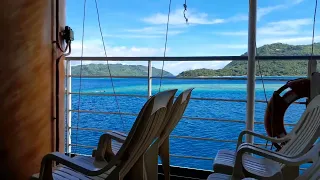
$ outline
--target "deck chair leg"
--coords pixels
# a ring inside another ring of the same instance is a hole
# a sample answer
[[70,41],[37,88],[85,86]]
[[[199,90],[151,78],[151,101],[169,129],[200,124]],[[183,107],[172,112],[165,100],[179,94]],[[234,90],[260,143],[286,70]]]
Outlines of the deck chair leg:
[[165,178],[165,180],[170,180],[170,167],[169,146],[169,137],[167,137],[162,144],[159,149],[159,155],[162,162],[162,166]]
[[144,167],[146,174],[148,180],[157,180],[158,178],[158,140],[151,145],[145,153],[144,156]]
[[285,180],[289,180],[296,179],[299,175],[299,166],[286,166],[282,169],[283,179]]
[[125,176],[123,179],[126,180],[137,180],[137,179],[141,180],[145,180],[146,178],[144,167],[144,156],[141,156],[139,159],[130,170]]

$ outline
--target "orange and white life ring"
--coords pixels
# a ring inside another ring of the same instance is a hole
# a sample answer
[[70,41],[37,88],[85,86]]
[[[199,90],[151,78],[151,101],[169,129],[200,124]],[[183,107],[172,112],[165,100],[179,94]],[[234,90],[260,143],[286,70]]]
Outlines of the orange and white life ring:
[[[303,98],[310,98],[310,80],[306,78],[301,78],[289,81],[283,86],[276,91],[275,91],[268,104],[265,114],[264,123],[267,134],[271,137],[275,137],[280,138],[287,134],[286,130],[284,126],[284,116],[286,111],[290,105],[297,100]],[[288,88],[291,88],[282,96],[280,94]],[[281,148],[282,145],[274,144],[277,149]]]

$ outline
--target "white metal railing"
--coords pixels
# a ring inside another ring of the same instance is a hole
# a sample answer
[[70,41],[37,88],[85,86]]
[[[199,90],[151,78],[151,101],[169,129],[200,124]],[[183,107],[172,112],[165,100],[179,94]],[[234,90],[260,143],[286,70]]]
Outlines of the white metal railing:
[[[74,128],[71,123],[72,112],[102,114],[120,114],[124,115],[137,116],[135,113],[123,112],[106,112],[83,110],[76,110],[72,109],[72,95],[104,96],[114,96],[114,94],[80,92],[72,92],[71,85],[71,79],[74,77],[79,77],[71,74],[71,62],[80,60],[101,61],[109,60],[110,61],[148,61],[148,76],[111,76],[116,78],[148,78],[148,93],[144,95],[120,94],[116,94],[116,96],[147,98],[152,95],[152,79],[161,78],[152,76],[152,61],[205,61],[228,61],[226,60],[242,61],[248,58],[244,56],[214,56],[212,57],[168,57],[164,58],[160,57],[94,57],[67,57],[66,60],[66,148],[66,153],[71,153],[71,146],[78,146],[90,148],[94,148],[94,146],[89,146],[78,144],[72,144],[71,139],[71,132]],[[307,60],[312,58],[307,56],[257,56],[256,59],[265,60]],[[224,122],[237,123],[247,123],[243,120],[238,120],[214,118],[192,117],[184,116],[185,119],[192,120]],[[190,139],[219,142],[229,142],[236,143],[236,140],[197,137],[185,136],[170,136],[173,138]],[[205,78],[201,77],[193,78],[182,78],[162,77],[164,79],[210,79],[233,80],[246,80],[246,77],[238,77],[234,78],[230,77],[215,77]],[[248,102],[244,99],[233,99],[211,98],[205,98],[193,97],[190,99],[196,100],[238,102]],[[171,156],[188,158],[203,159],[208,159],[212,160],[212,158],[206,157],[184,156],[172,154]],[[107,130],[92,128],[77,128],[77,130],[82,130],[102,132],[107,132]],[[268,80],[277,81],[288,81],[289,79],[268,78]],[[111,77],[109,76],[82,76],[80,77],[92,78],[100,77],[104,78]],[[316,59],[320,59],[320,55],[312,57],[313,61]],[[265,100],[253,100],[256,102],[265,103]],[[264,124],[262,122],[257,121],[252,124]],[[294,126],[294,124],[284,124],[288,126]],[[301,102],[295,102],[298,104],[305,104]],[[261,144],[255,143],[259,145],[264,145],[266,144]],[[315,69],[310,67],[307,69]],[[316,63],[311,63],[316,66]]]

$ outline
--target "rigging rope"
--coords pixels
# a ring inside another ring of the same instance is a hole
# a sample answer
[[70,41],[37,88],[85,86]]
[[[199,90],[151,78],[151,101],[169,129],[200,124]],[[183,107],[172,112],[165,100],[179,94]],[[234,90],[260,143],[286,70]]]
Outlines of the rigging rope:
[[[83,61],[81,57],[80,63],[80,69],[79,76],[80,76],[79,80],[79,84],[78,99],[78,112],[77,116],[76,135],[76,144],[78,144],[78,132],[79,128],[80,114],[80,109],[81,97],[80,92],[81,94],[82,80],[82,73]],[[81,50],[81,56],[82,58],[83,56],[84,34],[85,21],[86,13],[86,0],[84,0],[83,15],[82,32]]]
[[[261,69],[260,61],[259,58],[257,58],[258,62],[258,67],[260,76],[262,83],[264,95],[265,101],[267,105],[268,108],[269,101],[268,103],[268,98],[267,98],[265,85],[264,80]],[[273,134],[272,124],[272,120],[271,123],[271,129],[272,133],[270,134]],[[257,49],[256,43],[255,41],[256,54],[258,49],[258,47]],[[265,146],[267,147],[268,143],[268,141],[267,141]],[[272,150],[272,145],[271,148]]]
[[[121,114],[120,108],[117,96],[116,95],[114,85],[113,79],[111,74],[110,65],[109,67],[109,62],[107,59],[107,66],[108,70],[111,83],[114,97],[115,97],[115,101],[117,106],[119,115],[122,122],[123,127],[123,131],[127,131],[125,129],[125,124]],[[105,44],[103,35],[101,25],[99,11],[98,7],[97,0],[95,0],[96,10],[97,14],[97,18],[99,26],[100,33],[103,46],[105,57],[107,57],[106,47]]]
[[188,17],[187,19],[185,12],[186,14],[187,8],[187,0],[185,0],[185,3],[183,5],[184,9],[183,13],[186,23],[187,25],[188,23]]
[[[166,32],[165,40],[164,51],[164,58],[166,57],[167,45],[168,36],[169,24],[170,20],[171,6],[172,0],[169,0],[168,14],[167,17]],[[164,67],[164,61],[163,59],[161,74],[159,88],[159,93],[161,90],[162,82]]]

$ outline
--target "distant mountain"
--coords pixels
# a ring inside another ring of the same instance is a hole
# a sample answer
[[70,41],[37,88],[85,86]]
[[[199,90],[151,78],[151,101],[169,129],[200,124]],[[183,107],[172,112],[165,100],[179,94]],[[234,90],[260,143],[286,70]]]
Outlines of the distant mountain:
[[[260,61],[260,64],[262,75],[269,76],[302,76],[307,74],[307,61],[303,60],[299,61],[292,61],[276,60],[274,61]],[[186,77],[209,76],[242,76],[247,74],[247,61],[232,61],[227,65],[223,68],[218,70],[206,69],[199,69],[184,71],[179,74],[178,77]],[[281,56],[310,55],[311,49],[311,45],[291,45],[279,43],[275,43],[273,44],[267,45],[257,48],[257,55],[264,56]],[[320,43],[315,43],[314,48],[314,55],[320,55]],[[259,75],[258,63],[256,63],[256,74]],[[241,56],[247,56],[247,53],[245,53]],[[317,69],[320,70],[320,64]],[[320,63],[318,60],[318,64]]]
[[[112,77],[113,76],[147,76],[148,74],[148,68],[147,66],[139,65],[133,65],[113,64],[109,64]],[[108,66],[105,64],[89,64],[87,65],[83,65],[81,75],[86,76],[90,75],[95,76],[109,76]],[[81,65],[76,65],[78,66],[72,66],[72,75],[80,75],[80,71]],[[161,76],[161,69],[158,69],[153,67],[152,70],[152,75],[155,76]],[[175,76],[169,72],[164,70],[163,72],[163,76]]]

